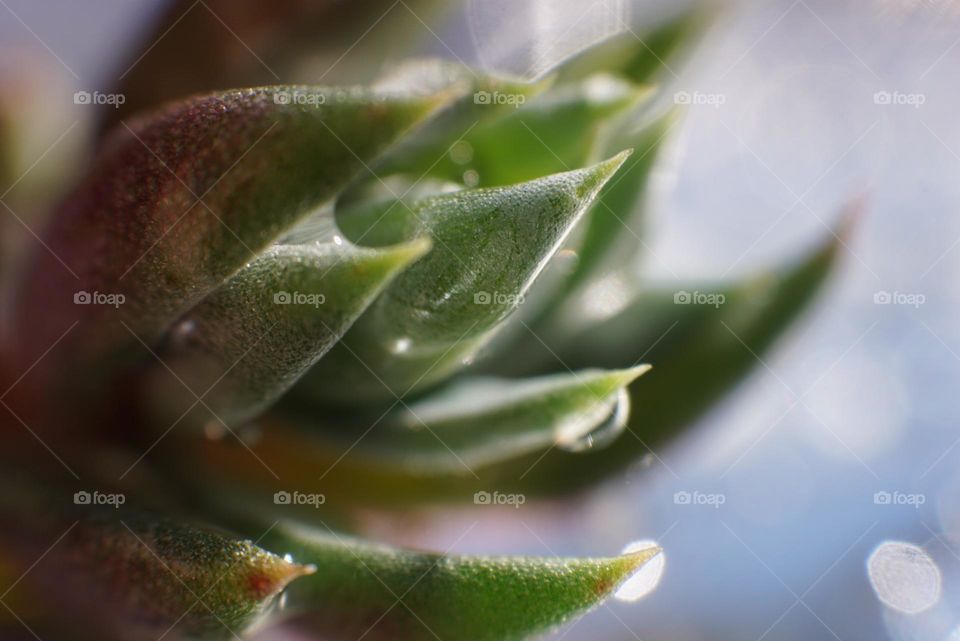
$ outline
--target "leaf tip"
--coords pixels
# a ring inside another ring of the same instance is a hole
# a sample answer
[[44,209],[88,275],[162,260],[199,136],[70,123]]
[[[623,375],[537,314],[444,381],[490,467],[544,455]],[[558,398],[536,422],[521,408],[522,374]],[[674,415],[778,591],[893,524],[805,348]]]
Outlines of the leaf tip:
[[600,190],[620,169],[632,153],[634,149],[628,148],[605,160],[582,170],[582,177],[576,191],[579,198],[586,200],[592,200]]
[[665,556],[662,549],[655,541],[647,540],[640,540],[629,543],[624,549],[620,558],[625,562],[623,570],[624,576],[613,591],[614,598],[621,601],[630,602],[636,601],[648,594],[657,586],[662,576],[665,564]]
[[652,369],[653,365],[644,363],[620,371],[622,378],[624,381],[623,385],[627,385]]
[[416,238],[408,242],[385,249],[395,259],[397,263],[406,266],[416,261],[429,253],[433,246],[433,242],[429,236],[424,235]]
[[314,564],[303,564],[295,562],[291,555],[278,556],[268,553],[263,555],[262,562],[256,565],[248,576],[247,582],[251,591],[258,599],[265,599],[280,593],[291,583],[299,578],[313,574],[318,570]]
[[653,367],[648,364],[642,364],[622,369],[600,370],[588,370],[579,377],[580,381],[588,385],[599,396],[604,397],[628,386],[634,381]]

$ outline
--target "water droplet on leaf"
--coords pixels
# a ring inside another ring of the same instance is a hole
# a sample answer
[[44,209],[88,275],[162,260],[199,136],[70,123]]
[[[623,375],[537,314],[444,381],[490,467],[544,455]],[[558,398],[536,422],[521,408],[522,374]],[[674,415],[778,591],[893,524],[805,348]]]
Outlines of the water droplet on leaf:
[[[630,602],[638,600],[652,591],[658,584],[662,576],[665,565],[665,556],[662,551],[646,562],[621,584],[614,594],[614,598],[621,601]],[[623,549],[622,554],[630,554],[654,547],[660,547],[654,540],[639,540],[629,544]]]
[[[581,417],[577,424],[565,427],[556,442],[557,447],[562,450],[570,452],[580,452],[592,449],[599,449],[608,445],[618,438],[626,427],[630,404],[628,392],[624,389],[620,389],[616,394],[612,403],[606,402],[598,406],[596,412],[589,412]],[[583,425],[594,425],[587,433],[582,433]],[[598,421],[597,412],[605,412],[607,416]]]

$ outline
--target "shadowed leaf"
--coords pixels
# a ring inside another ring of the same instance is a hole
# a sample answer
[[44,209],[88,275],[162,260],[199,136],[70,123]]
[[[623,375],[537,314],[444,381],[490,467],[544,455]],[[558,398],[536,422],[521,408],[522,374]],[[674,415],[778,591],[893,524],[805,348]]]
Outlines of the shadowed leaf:
[[555,72],[559,83],[578,81],[591,74],[601,71],[617,74],[635,83],[647,83],[666,70],[675,76],[678,71],[670,68],[677,53],[688,49],[690,44],[698,40],[707,27],[712,23],[715,9],[702,2],[697,2],[661,25],[649,31],[628,30],[574,55],[557,65]]
[[[580,83],[557,87],[528,99],[515,89],[502,88],[475,94],[473,99],[513,101],[516,106],[499,118],[481,122],[467,132],[446,155],[435,154],[429,160],[434,164],[429,169],[429,175],[446,180],[465,183],[474,188],[507,185],[581,167],[589,163],[595,139],[602,124],[614,114],[628,109],[650,95],[650,89],[639,88],[609,76],[598,75]],[[498,106],[483,104],[487,110]]]

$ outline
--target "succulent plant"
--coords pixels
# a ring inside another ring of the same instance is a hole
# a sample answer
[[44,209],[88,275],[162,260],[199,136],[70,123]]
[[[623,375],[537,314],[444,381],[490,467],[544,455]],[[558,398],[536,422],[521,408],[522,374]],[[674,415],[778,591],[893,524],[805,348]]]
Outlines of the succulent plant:
[[[354,515],[358,507],[394,508],[445,502],[518,502],[575,492],[619,473],[692,421],[739,380],[824,282],[837,249],[835,236],[798,262],[734,283],[666,287],[640,278],[631,264],[642,245],[644,196],[650,172],[677,116],[655,100],[662,62],[697,35],[705,16],[693,11],[649,33],[616,37],[572,57],[535,83],[502,78],[447,62],[410,60],[366,88],[287,85],[209,92],[154,107],[153,99],[217,81],[225,55],[211,39],[203,77],[172,76],[147,91],[161,61],[154,57],[125,79],[128,101],[74,190],[55,208],[26,260],[5,262],[12,309],[3,336],[4,482],[0,497],[0,574],[12,587],[0,599],[17,624],[60,638],[236,638],[271,622],[288,621],[323,638],[511,640],[530,637],[579,615],[613,594],[634,597],[631,581],[660,553],[656,546],[629,546],[622,554],[592,559],[470,557],[405,550],[365,541]],[[685,291],[712,291],[722,305],[680,304]],[[267,22],[273,32],[287,28],[293,12]],[[188,40],[203,28],[187,19]]]

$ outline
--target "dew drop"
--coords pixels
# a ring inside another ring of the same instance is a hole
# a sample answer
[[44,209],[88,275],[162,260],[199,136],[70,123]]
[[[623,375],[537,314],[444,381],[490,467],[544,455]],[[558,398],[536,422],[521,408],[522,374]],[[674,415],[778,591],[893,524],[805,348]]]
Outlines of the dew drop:
[[583,303],[582,307],[591,320],[598,322],[609,318],[617,314],[628,306],[631,296],[631,289],[629,283],[619,274],[613,273],[604,277],[589,287],[583,296]]
[[[662,551],[646,562],[621,584],[614,594],[615,599],[626,602],[634,602],[648,594],[657,586],[662,577],[665,566],[665,555]],[[657,542],[649,539],[631,542],[623,549],[622,554],[630,554],[658,546]]]
[[338,235],[333,235],[333,243],[339,246],[343,245],[343,239]]
[[463,176],[463,180],[464,184],[468,187],[475,187],[479,184],[480,178],[478,172],[475,170],[471,169],[464,172]]
[[188,346],[195,340],[197,331],[196,323],[192,320],[184,320],[175,325],[172,329],[170,335],[171,341],[174,346],[182,348]]
[[556,255],[553,260],[559,270],[566,274],[573,273],[580,261],[580,255],[573,249],[566,248],[559,251]]
[[[623,431],[626,427],[630,404],[628,392],[624,389],[620,389],[617,393],[612,405],[605,403],[599,407],[598,411],[607,413],[605,418],[597,416],[596,412],[589,412],[585,415],[575,424],[566,427],[557,439],[556,445],[559,449],[570,452],[580,452],[592,449],[599,449],[612,443]],[[596,425],[586,433],[582,433],[582,425]]]
[[908,614],[915,614],[928,609],[939,601],[941,593],[941,575],[938,566],[925,550],[913,544],[896,541],[887,541],[879,545],[871,554],[867,562],[868,574],[873,588],[880,601],[889,608]]
[[402,354],[408,352],[412,344],[411,338],[406,337],[398,339],[390,346],[390,351],[395,354]]
[[449,154],[452,161],[457,164],[461,165],[465,165],[473,159],[474,155],[474,150],[472,145],[468,142],[460,140],[451,147]]

